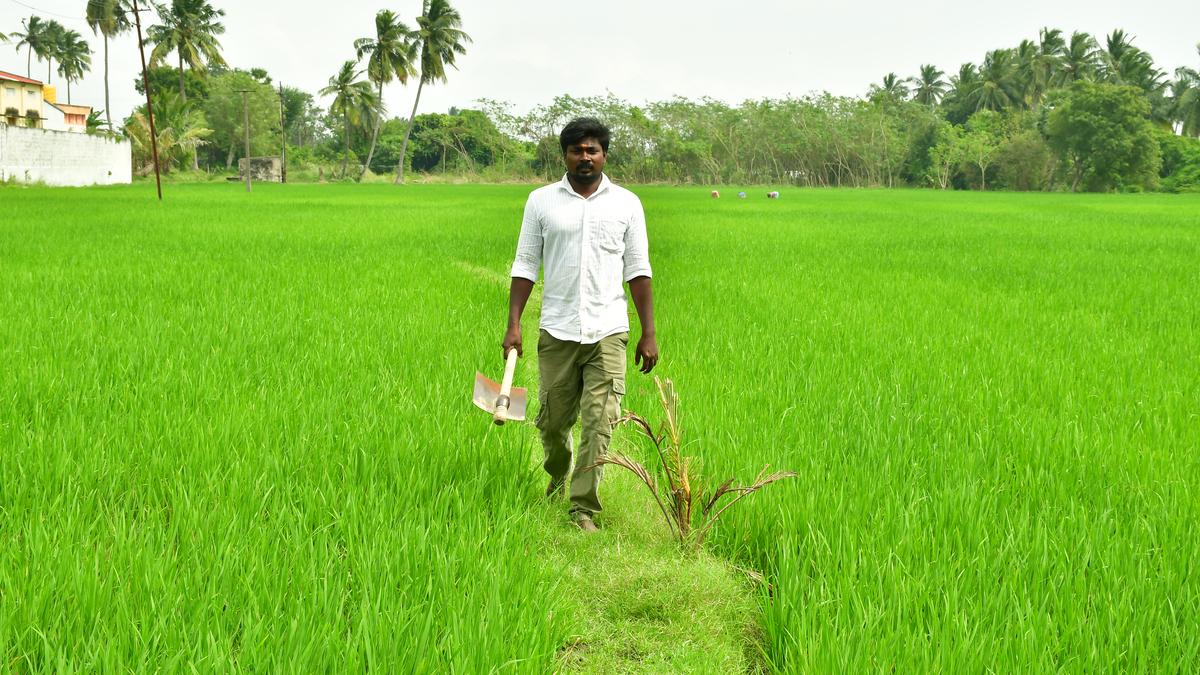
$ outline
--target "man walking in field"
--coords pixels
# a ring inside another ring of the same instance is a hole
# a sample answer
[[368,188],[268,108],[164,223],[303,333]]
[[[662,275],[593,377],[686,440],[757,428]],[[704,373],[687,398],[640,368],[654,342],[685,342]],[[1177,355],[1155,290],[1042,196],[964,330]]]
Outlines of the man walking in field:
[[648,244],[642,204],[636,195],[612,182],[603,173],[611,132],[595,118],[581,118],[571,121],[559,135],[566,171],[562,180],[533,191],[527,200],[511,276],[508,325],[503,342],[504,354],[515,348],[522,354],[521,316],[540,270],[544,266],[544,283],[538,342],[539,371],[539,407],[536,420],[545,451],[544,469],[551,475],[546,496],[557,494],[567,483],[572,457],[572,427],[582,415],[582,443],[575,457],[576,470],[570,481],[570,513],[581,530],[595,532],[593,516],[602,510],[598,494],[601,469],[582,471],[607,451],[625,387],[626,351],[630,332],[624,283],[628,283],[642,331],[634,360],[644,374],[654,369],[659,357],[655,334]]

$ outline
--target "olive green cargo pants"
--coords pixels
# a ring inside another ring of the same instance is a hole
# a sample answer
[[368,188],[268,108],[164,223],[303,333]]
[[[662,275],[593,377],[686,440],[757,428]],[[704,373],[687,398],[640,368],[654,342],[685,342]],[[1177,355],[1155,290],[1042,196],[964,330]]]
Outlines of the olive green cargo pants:
[[620,415],[621,399],[625,392],[626,351],[628,342],[628,332],[611,335],[592,345],[559,340],[543,330],[539,333],[538,350],[540,378],[536,421],[543,443],[545,455],[544,467],[556,485],[564,484],[570,471],[572,455],[572,430],[576,421],[582,417],[582,442],[575,459],[575,471],[570,484],[571,513],[577,516],[594,514],[601,511],[598,490],[602,475],[601,467],[584,471],[606,452],[611,441],[613,425]]

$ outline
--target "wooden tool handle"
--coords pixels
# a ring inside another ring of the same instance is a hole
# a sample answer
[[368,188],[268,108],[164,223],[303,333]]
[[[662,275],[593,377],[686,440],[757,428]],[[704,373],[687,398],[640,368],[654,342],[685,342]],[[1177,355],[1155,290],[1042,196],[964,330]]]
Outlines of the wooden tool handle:
[[508,352],[505,370],[501,385],[500,393],[496,401],[493,420],[496,425],[503,425],[507,420],[507,415],[510,402],[510,394],[518,355],[516,349],[512,349]]

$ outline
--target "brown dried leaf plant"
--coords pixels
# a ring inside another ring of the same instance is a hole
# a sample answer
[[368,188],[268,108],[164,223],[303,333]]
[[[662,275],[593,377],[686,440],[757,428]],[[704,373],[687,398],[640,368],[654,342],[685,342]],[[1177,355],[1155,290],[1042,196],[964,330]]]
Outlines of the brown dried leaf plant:
[[749,485],[734,485],[735,478],[727,479],[705,499],[705,492],[695,457],[684,454],[679,414],[679,400],[672,381],[654,377],[664,417],[658,433],[647,419],[633,412],[628,412],[616,421],[614,425],[631,424],[639,434],[650,440],[662,470],[652,473],[639,462],[624,454],[609,452],[586,470],[605,465],[615,465],[630,470],[649,489],[672,533],[684,547],[699,547],[723,513],[744,497],[772,483],[797,475],[792,471],[779,471],[768,474],[769,465],[764,467]]

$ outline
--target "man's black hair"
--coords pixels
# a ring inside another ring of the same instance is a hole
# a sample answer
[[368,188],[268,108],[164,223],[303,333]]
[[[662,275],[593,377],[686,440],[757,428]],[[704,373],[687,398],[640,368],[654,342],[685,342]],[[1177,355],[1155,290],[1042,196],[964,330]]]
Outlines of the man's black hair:
[[588,138],[595,138],[607,155],[610,139],[610,130],[596,118],[588,117],[581,117],[573,120],[564,127],[560,135],[560,142],[561,150],[565,154],[568,147]]

